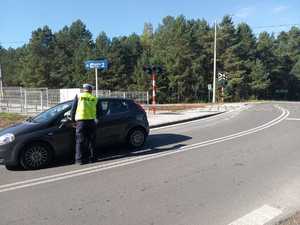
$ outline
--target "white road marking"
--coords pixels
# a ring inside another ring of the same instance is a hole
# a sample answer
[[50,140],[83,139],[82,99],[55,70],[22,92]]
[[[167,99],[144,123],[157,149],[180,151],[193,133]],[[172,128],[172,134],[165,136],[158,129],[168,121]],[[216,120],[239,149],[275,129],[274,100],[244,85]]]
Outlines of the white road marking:
[[300,121],[300,118],[286,118],[286,120],[291,121]]
[[104,164],[85,168],[67,172],[28,180],[2,185],[0,185],[0,193],[19,189],[38,185],[53,182],[83,175],[102,171],[114,168],[121,167],[145,161],[162,157],[179,153],[203,147],[222,142],[240,137],[260,131],[266,129],[279,123],[285,119],[289,116],[289,112],[281,107],[277,107],[283,112],[280,116],[276,118],[271,121],[257,127],[230,135],[219,138],[209,140],[182,147],[178,149],[171,152],[163,152],[150,155],[139,156],[131,159],[120,160],[120,161]]
[[282,212],[280,209],[274,208],[270,206],[266,205],[265,205],[255,210],[248,214],[229,224],[227,225],[263,225],[270,221],[281,214]]

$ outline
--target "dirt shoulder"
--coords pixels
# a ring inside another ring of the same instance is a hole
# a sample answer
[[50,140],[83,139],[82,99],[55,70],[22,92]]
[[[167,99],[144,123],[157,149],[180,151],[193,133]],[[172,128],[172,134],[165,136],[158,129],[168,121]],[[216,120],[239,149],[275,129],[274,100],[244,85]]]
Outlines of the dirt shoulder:
[[300,212],[299,212],[294,215],[290,217],[289,218],[282,221],[277,224],[278,225],[300,225]]
[[26,116],[21,115],[17,114],[9,113],[0,113],[0,128],[4,128],[17,123],[21,122],[25,120]]

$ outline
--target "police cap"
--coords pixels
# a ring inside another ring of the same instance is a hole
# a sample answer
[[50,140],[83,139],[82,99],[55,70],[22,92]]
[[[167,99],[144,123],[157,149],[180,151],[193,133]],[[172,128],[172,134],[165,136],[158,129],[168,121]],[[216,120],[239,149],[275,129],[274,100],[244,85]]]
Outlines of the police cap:
[[91,84],[85,83],[87,84],[83,84],[83,89],[88,91],[92,91],[93,90],[93,86]]

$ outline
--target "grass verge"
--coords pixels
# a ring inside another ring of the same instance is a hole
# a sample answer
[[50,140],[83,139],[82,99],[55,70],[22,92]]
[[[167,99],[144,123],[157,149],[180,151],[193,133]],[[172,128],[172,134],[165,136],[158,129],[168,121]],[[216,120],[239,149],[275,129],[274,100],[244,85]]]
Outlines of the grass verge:
[[0,128],[4,128],[17,123],[21,122],[25,120],[26,116],[21,115],[12,113],[6,113],[0,112]]

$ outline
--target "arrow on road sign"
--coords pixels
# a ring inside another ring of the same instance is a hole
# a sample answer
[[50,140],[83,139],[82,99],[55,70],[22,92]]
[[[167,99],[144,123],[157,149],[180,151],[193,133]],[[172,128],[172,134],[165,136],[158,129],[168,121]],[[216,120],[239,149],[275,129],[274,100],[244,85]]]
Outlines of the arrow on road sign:
[[85,63],[85,67],[87,70],[94,69],[98,69],[107,70],[108,66],[108,62],[107,59],[102,59],[104,60],[90,60],[83,62]]

